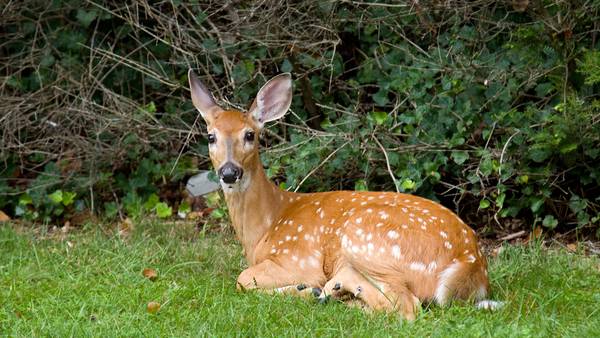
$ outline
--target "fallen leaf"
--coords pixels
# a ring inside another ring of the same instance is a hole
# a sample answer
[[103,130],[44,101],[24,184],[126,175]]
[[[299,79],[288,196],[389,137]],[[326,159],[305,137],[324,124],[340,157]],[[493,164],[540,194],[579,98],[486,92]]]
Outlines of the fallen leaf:
[[120,236],[124,238],[129,237],[134,228],[134,226],[130,218],[126,218],[121,222],[120,222],[118,226],[119,232],[118,232]]
[[147,305],[147,309],[148,313],[155,314],[159,311],[161,306],[160,303],[156,302],[149,302]]
[[67,233],[69,232],[70,228],[70,223],[71,225],[70,221],[66,221],[61,229],[61,232],[66,234]]
[[11,218],[1,210],[0,211],[0,222],[4,222],[12,220],[11,219]]
[[536,226],[530,234],[529,238],[529,242],[530,241],[538,239],[541,239],[543,232],[542,228],[540,226]]
[[149,268],[145,268],[142,273],[143,275],[143,276],[152,281],[155,281],[158,277],[156,270]]
[[501,254],[504,249],[504,246],[500,246],[495,248],[492,250],[492,257],[497,257]]
[[577,244],[575,243],[570,243],[566,245],[568,251],[571,252],[576,252],[577,250]]

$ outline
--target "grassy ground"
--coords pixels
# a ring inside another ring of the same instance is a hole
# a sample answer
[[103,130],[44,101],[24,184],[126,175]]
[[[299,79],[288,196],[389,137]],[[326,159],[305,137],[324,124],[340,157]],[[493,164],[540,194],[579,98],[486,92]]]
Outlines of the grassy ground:
[[[454,336],[469,337],[492,336],[600,336],[600,260],[562,251],[542,249],[538,246],[506,247],[498,257],[491,260],[490,274],[495,299],[505,300],[508,306],[497,312],[478,311],[467,305],[456,304],[448,308],[433,307],[424,310],[414,322],[406,323],[391,315],[372,315],[334,303],[321,305],[287,296],[274,296],[236,292],[234,284],[237,275],[244,267],[240,249],[231,235],[215,234],[198,234],[188,227],[163,224],[147,224],[138,227],[126,242],[111,233],[97,229],[76,231],[63,236],[37,233],[0,225],[0,335],[17,336],[149,336],[369,336]],[[143,277],[141,272],[145,267],[158,270],[159,277],[154,283]],[[154,315],[147,312],[146,306],[151,300],[162,304],[160,311]]]

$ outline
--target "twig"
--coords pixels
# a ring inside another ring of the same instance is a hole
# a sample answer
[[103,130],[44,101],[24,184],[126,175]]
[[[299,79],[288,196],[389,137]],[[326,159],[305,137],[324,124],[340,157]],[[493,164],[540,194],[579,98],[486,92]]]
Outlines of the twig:
[[514,239],[526,235],[527,232],[525,230],[521,230],[521,231],[504,236],[498,239],[500,241],[506,241]]

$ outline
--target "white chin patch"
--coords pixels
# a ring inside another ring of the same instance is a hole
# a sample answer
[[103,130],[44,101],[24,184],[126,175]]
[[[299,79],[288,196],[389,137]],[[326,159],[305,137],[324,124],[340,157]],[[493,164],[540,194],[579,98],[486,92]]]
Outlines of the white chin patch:
[[242,179],[235,180],[237,181],[233,183],[228,183],[224,182],[221,178],[220,183],[222,188],[225,193],[236,193],[243,192],[248,188],[250,181],[248,177],[249,176],[243,176]]

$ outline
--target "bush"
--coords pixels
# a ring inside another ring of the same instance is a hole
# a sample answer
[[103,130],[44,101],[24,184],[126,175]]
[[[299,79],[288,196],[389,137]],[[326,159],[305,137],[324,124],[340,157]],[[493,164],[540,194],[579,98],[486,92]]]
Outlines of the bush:
[[[56,1],[47,6],[31,1],[28,6],[9,5],[2,19],[2,54],[7,56],[2,66],[2,158],[0,207],[11,212],[41,212],[48,221],[56,216],[50,196],[60,190],[75,193],[73,207],[62,205],[66,213],[76,209],[135,215],[162,202],[177,207],[178,197],[166,192],[178,191],[184,178],[197,167],[209,167],[198,118],[190,104],[185,75],[188,67],[197,68],[217,96],[233,107],[244,108],[266,78],[284,70],[294,72],[296,86],[293,107],[285,122],[273,125],[264,140],[273,144],[265,155],[269,174],[286,188],[305,190],[354,189],[385,189],[413,193],[440,200],[477,226],[486,225],[491,230],[508,227],[502,219],[519,218],[526,227],[539,224],[553,230],[598,229],[600,189],[600,138],[598,89],[600,62],[594,35],[600,4],[548,0],[533,2],[501,2],[483,0],[400,4],[312,2],[238,2],[234,5],[176,2],[153,4],[142,0],[130,6],[116,6],[110,2],[92,2],[83,8],[73,1]],[[24,209],[20,201],[31,201]]]

